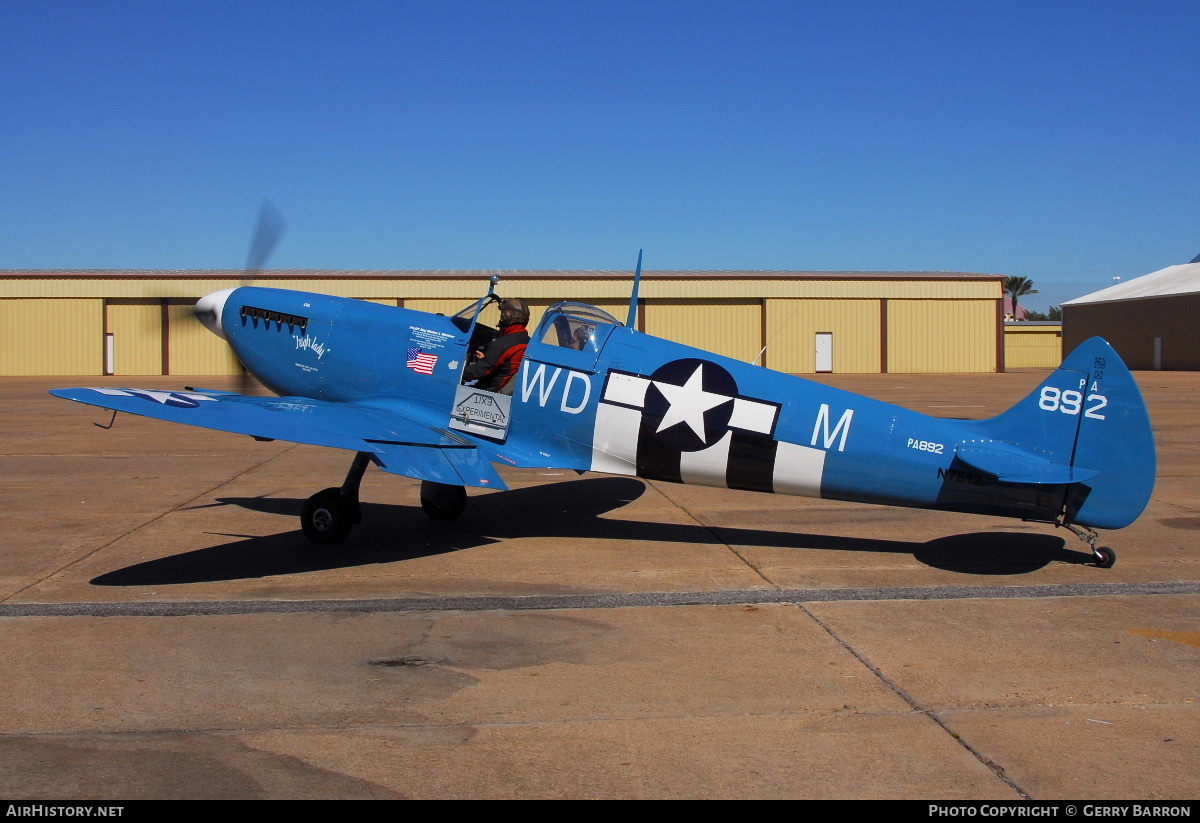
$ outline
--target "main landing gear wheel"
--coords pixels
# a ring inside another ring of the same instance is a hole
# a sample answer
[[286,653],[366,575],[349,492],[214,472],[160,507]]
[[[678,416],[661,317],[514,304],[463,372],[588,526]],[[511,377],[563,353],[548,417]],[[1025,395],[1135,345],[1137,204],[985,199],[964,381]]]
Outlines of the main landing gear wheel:
[[372,458],[370,453],[358,451],[341,487],[328,488],[312,496],[305,502],[301,512],[301,525],[304,534],[312,543],[325,545],[341,543],[348,535],[353,525],[361,521],[361,507],[359,501],[359,489],[362,477]]
[[422,509],[430,519],[441,520],[453,520],[460,516],[465,509],[467,501],[465,487],[438,483],[430,481],[422,481],[420,496]]
[[1110,568],[1116,563],[1116,553],[1111,547],[1100,547],[1094,549],[1093,553],[1096,559],[1096,566],[1099,568]]
[[343,497],[341,489],[335,487],[326,489],[310,497],[303,506],[301,514],[301,523],[304,534],[312,542],[318,544],[339,544],[347,537],[353,524],[352,508]]

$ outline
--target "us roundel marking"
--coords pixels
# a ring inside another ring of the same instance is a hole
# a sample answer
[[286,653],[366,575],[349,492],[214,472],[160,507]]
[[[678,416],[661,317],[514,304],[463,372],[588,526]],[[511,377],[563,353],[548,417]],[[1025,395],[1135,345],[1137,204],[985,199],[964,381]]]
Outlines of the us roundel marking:
[[740,395],[734,376],[725,368],[710,361],[688,358],[665,363],[649,375],[610,370],[596,414],[593,441],[592,470],[616,474],[635,475],[653,479],[765,491],[772,491],[777,466],[775,432],[781,407],[779,403]]
[[645,397],[642,422],[648,434],[667,448],[683,452],[699,451],[713,445],[722,439],[728,430],[738,392],[736,381],[727,370],[713,363],[696,359],[681,359],[664,364],[651,375]]

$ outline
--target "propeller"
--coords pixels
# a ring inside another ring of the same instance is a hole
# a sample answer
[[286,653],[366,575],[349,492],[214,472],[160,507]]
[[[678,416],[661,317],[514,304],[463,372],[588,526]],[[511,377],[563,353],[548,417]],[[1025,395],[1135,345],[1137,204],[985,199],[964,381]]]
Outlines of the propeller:
[[[253,235],[246,266],[241,281],[242,286],[250,285],[258,277],[286,229],[287,223],[281,211],[268,199],[264,199],[261,206],[255,230]],[[266,392],[259,382],[255,380],[243,364],[241,374],[239,394],[262,394]]]
[[242,285],[249,285],[263,269],[266,262],[286,229],[287,223],[279,209],[268,200],[264,199],[261,207],[246,266],[242,280]]

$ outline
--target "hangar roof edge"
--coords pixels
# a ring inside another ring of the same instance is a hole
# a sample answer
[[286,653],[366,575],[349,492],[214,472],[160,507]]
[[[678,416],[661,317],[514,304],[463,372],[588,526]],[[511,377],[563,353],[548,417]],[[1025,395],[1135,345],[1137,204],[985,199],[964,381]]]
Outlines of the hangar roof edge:
[[1171,266],[1106,288],[1099,291],[1063,302],[1063,306],[1113,302],[1200,293],[1200,262]]
[[[256,272],[256,278],[276,280],[283,279],[412,279],[429,278],[462,279],[487,278],[493,275],[511,279],[632,279],[632,272],[625,270],[511,270],[501,269],[337,270],[315,269],[269,269]],[[951,271],[827,271],[805,270],[643,270],[643,279],[824,279],[835,278],[858,279],[1000,279],[1005,275]],[[211,269],[0,269],[0,279],[236,279],[244,277],[243,270]]]

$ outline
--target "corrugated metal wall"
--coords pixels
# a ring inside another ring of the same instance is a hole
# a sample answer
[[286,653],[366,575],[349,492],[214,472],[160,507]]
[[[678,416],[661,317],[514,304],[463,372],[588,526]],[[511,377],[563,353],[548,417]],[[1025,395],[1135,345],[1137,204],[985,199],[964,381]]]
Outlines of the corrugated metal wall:
[[887,321],[888,335],[888,371],[894,373],[920,373],[995,372],[997,367],[996,301],[958,300],[889,300]]
[[0,375],[99,375],[103,368],[103,339],[104,305],[101,299],[0,299]]
[[[794,278],[755,278],[749,272],[726,278],[694,278],[653,279],[644,281],[641,296],[645,298],[716,299],[737,298],[877,299],[884,298],[907,299],[995,299],[1001,295],[1000,279],[960,279],[948,277],[871,277],[867,272],[858,278],[848,272],[844,278],[819,279],[814,277]],[[630,284],[619,282],[627,298]]]
[[762,347],[762,303],[758,300],[715,299],[702,301],[692,300],[659,300],[645,305],[645,333],[700,348],[735,359],[749,362],[755,359]]
[[[643,282],[641,315],[643,331],[745,361],[754,361],[766,341],[770,342],[761,364],[783,372],[814,372],[816,334],[832,334],[835,372],[924,371],[995,371],[1002,356],[1000,319],[994,310],[1001,293],[1001,277],[893,276],[781,276],[741,271],[724,278],[706,274],[651,277]],[[117,373],[236,374],[241,368],[224,342],[204,329],[194,318],[193,304],[201,294],[239,284],[239,272],[118,272],[90,277],[83,271],[56,276],[25,273],[0,279],[1,332],[13,343],[0,354],[0,374],[102,373],[104,361],[103,322],[115,336]],[[398,273],[394,276],[347,272],[280,273],[255,279],[255,285],[334,294],[452,315],[486,293],[489,271],[470,277],[435,272]],[[625,322],[631,279],[580,272],[535,272],[503,277],[498,292],[529,301],[533,328],[548,305],[565,299],[595,304]],[[39,337],[51,317],[74,317],[69,337]],[[29,340],[44,339],[54,354],[27,351]],[[93,313],[88,330],[75,313],[88,305]],[[168,328],[162,329],[161,300],[168,300]],[[498,312],[492,306],[483,321],[496,326]],[[168,364],[162,364],[165,333]]]
[[1054,368],[1061,364],[1063,354],[1061,325],[1046,326],[1018,323],[1006,324],[1004,330],[1005,362],[1006,368]]
[[163,350],[162,305],[159,299],[114,299],[108,301],[106,309],[107,319],[106,331],[114,337],[114,375],[159,375],[164,373],[162,358]]
[[1159,338],[1160,360],[1158,364],[1162,370],[1200,370],[1200,324],[1196,319],[1200,314],[1200,294],[1186,294],[1117,302],[1064,305],[1063,340],[1064,354],[1094,335],[1103,337],[1114,347],[1130,369],[1152,371],[1155,367],[1155,338]]
[[833,333],[834,371],[838,373],[878,373],[881,369],[881,320],[879,300],[850,300],[816,301],[796,299],[768,299],[766,305],[767,348],[764,359],[767,368],[792,373],[813,373],[815,369],[815,340],[817,332]]
[[[403,300],[404,307],[425,312],[440,313],[450,317],[469,305],[474,301],[457,298],[447,299],[426,299],[417,298]],[[540,321],[542,315],[549,306],[566,299],[559,297],[526,297],[525,291],[507,290],[506,296],[524,298],[530,309],[530,321],[527,328],[532,332]],[[628,312],[628,303],[620,303],[598,299],[579,299],[572,297],[571,300],[588,303],[606,311],[624,322]],[[499,315],[496,305],[492,304],[485,311],[480,321],[494,328],[498,323]]]
[[168,373],[174,375],[234,375],[241,373],[241,365],[226,342],[209,331],[195,318],[193,301],[170,300],[168,307],[169,312],[168,329]]

